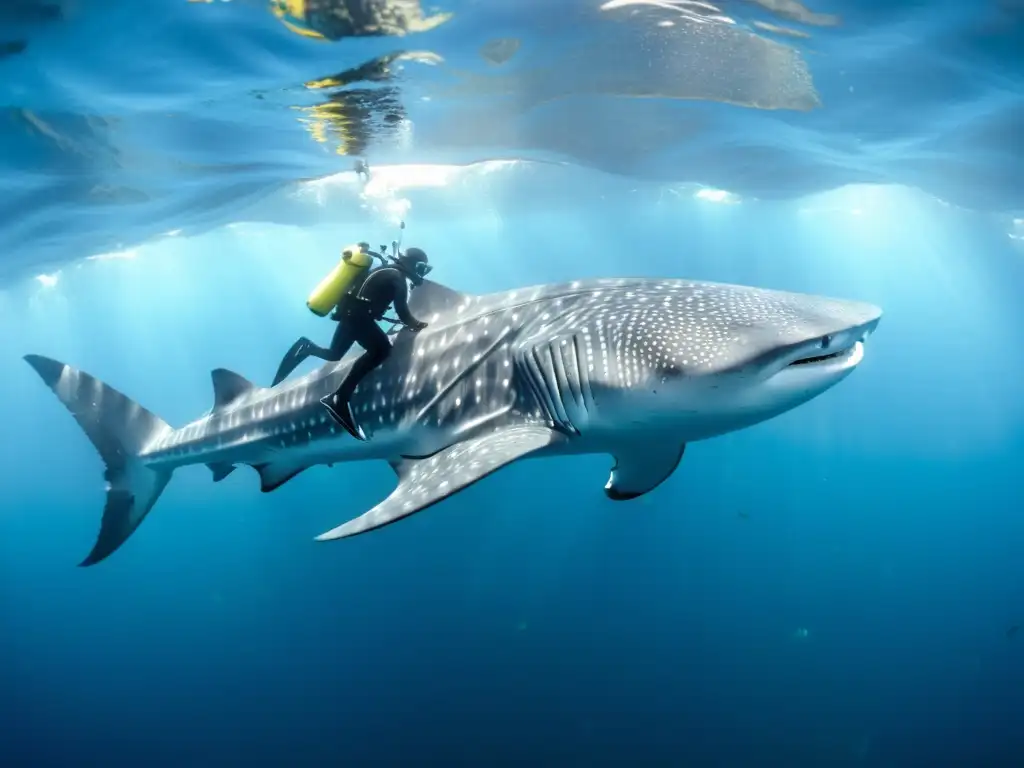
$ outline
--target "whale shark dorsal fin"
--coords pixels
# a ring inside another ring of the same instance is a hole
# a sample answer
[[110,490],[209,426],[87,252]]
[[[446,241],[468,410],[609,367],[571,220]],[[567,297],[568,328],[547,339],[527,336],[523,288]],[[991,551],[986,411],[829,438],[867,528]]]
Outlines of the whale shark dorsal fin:
[[211,371],[211,375],[214,391],[215,402],[214,409],[225,407],[256,388],[252,382],[239,374],[224,368],[218,368]]
[[560,433],[542,425],[516,425],[502,428],[481,436],[452,445],[428,458],[420,459],[406,459],[391,464],[399,478],[399,484],[389,497],[363,515],[317,537],[318,541],[340,539],[375,529],[404,518],[441,501],[513,462],[543,449],[566,438]]
[[454,290],[443,285],[429,280],[424,280],[422,284],[412,290],[409,297],[409,307],[411,312],[420,319],[426,320],[428,315],[455,308],[469,299],[471,295]]
[[615,463],[605,487],[606,494],[611,500],[620,501],[634,499],[651,491],[660,485],[674,472],[682,458],[686,447],[685,443],[673,445],[669,443],[656,442],[649,445],[626,445],[615,453]]

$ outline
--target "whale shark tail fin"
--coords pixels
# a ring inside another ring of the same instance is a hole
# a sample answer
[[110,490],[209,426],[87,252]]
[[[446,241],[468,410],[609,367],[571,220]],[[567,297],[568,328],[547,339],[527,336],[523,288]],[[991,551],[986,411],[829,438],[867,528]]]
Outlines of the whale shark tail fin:
[[171,477],[171,470],[149,468],[140,458],[140,453],[150,441],[171,428],[168,424],[118,391],[86,373],[49,358],[36,355],[26,355],[25,359],[72,414],[101,456],[106,466],[105,477],[107,484],[106,501],[99,534],[93,549],[80,565],[89,566],[102,561],[122,545],[136,529],[154,505]]

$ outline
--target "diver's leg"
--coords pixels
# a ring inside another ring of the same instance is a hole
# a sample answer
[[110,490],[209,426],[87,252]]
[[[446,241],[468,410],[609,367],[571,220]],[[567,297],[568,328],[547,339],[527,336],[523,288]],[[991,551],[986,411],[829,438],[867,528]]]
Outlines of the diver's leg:
[[327,362],[337,362],[348,352],[355,340],[355,336],[351,325],[347,322],[342,321],[337,323],[330,346],[325,348],[311,343],[306,352],[307,356],[316,357]]
[[354,363],[335,392],[321,399],[332,418],[357,439],[366,440],[365,436],[355,422],[349,402],[352,395],[362,380],[371,372],[385,361],[391,353],[391,343],[386,333],[373,321],[359,323],[357,340],[365,351]]
[[340,360],[348,351],[354,342],[354,337],[351,329],[347,323],[339,322],[335,330],[330,347],[326,348],[317,345],[305,337],[301,337],[289,350],[283,358],[273,381],[273,387],[281,382],[309,357],[315,357],[325,361],[332,362]]
[[324,351],[327,353],[322,359],[335,362],[341,360],[348,352],[356,340],[356,336],[354,332],[354,324],[344,319],[338,322],[329,349]]

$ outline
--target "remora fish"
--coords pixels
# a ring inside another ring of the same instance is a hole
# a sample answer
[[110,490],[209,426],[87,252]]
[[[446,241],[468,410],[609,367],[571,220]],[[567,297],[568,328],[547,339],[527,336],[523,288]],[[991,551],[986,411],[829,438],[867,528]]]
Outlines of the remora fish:
[[319,399],[334,391],[355,355],[273,388],[261,388],[225,368],[212,371],[215,405],[209,413],[178,429],[92,376],[49,358],[30,354],[26,359],[74,416],[106,462],[107,498],[98,539],[82,565],[96,564],[114,552],[140,526],[178,466],[206,463],[219,482],[241,463],[257,469],[263,492],[272,491],[311,465],[371,459],[388,460],[399,478],[396,490],[368,512],[318,537],[332,540],[375,529],[431,506],[518,459],[563,454],[608,453],[616,460],[604,491],[613,500],[633,499],[654,489],[673,473],[688,443],[757,424],[812,399],[845,378],[863,359],[865,339],[880,321],[881,309],[869,304],[746,287],[679,280],[611,279],[530,288],[483,296],[464,295],[428,281],[411,293],[412,312],[429,320],[427,331],[397,333],[390,359],[362,382],[352,400],[353,412],[370,441],[357,441],[332,422]]

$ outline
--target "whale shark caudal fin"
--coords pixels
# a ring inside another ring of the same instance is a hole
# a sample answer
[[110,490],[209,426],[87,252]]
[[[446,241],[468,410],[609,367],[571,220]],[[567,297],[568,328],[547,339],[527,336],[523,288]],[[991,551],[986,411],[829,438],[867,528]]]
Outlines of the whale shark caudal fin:
[[427,508],[460,491],[507,465],[565,439],[562,434],[546,427],[529,425],[506,427],[476,438],[455,444],[426,459],[405,459],[391,464],[399,479],[398,486],[387,499],[359,517],[316,537],[319,542],[348,537],[384,526]]
[[168,424],[121,393],[86,373],[52,359],[37,355],[26,355],[25,359],[53,391],[74,417],[100,454],[106,466],[107,495],[99,534],[93,549],[80,565],[87,566],[100,562],[120,547],[136,529],[154,505],[171,477],[171,471],[148,468],[138,457],[142,449],[155,437],[171,428]]

